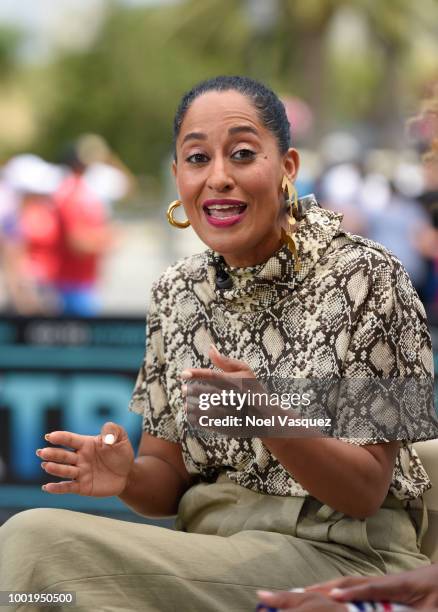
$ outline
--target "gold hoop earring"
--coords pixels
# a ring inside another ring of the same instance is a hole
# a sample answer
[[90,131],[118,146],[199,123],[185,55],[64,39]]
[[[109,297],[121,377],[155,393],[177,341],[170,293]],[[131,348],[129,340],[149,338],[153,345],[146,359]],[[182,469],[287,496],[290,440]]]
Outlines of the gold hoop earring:
[[287,229],[281,228],[281,237],[284,244],[286,244],[293,256],[294,260],[294,270],[299,273],[301,267],[295,242],[293,238],[294,227],[298,220],[293,216],[298,213],[299,208],[298,203],[298,196],[297,191],[291,180],[285,174],[282,181],[282,189],[288,209],[287,214]]
[[181,222],[176,220],[173,216],[174,210],[183,204],[180,200],[176,200],[171,202],[169,206],[166,214],[168,222],[173,226],[182,229],[186,228],[190,226],[190,221],[188,220]]

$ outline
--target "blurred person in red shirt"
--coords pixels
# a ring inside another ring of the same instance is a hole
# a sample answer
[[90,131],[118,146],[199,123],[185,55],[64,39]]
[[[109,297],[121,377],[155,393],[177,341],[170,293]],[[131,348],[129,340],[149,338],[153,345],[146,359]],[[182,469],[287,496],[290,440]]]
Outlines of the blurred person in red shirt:
[[54,196],[55,207],[59,218],[60,238],[58,245],[60,263],[57,274],[56,285],[60,297],[62,314],[77,316],[96,316],[100,310],[100,306],[97,287],[99,276],[101,260],[111,249],[114,243],[114,232],[109,221],[105,205],[87,183],[84,176],[87,166],[78,153],[77,147],[72,146],[64,153],[63,162],[70,170]]
[[40,305],[38,311],[48,314],[56,314],[60,308],[54,285],[57,275],[60,262],[57,251],[60,233],[58,221],[53,202],[49,196],[30,193],[23,197],[19,219],[21,240],[24,248],[22,267],[22,274],[34,288]]
[[32,154],[21,154],[11,159],[2,170],[1,196],[3,205],[9,201],[8,214],[3,216],[2,231],[2,249],[4,274],[11,307],[20,314],[26,315],[39,314],[56,314],[59,310],[54,283],[58,271],[59,259],[57,249],[59,238],[59,224],[51,195],[57,188],[62,178],[61,169]]

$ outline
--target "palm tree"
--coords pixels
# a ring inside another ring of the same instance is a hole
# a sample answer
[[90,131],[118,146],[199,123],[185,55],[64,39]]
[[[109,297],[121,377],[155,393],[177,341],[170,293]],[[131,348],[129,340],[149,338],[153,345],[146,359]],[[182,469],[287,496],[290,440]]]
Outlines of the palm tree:
[[[286,93],[298,93],[308,101],[315,113],[320,129],[331,115],[330,102],[336,95],[330,84],[331,54],[328,45],[328,35],[333,21],[346,9],[355,11],[367,29],[369,44],[368,54],[362,62],[370,62],[372,57],[379,58],[375,70],[375,94],[366,117],[385,130],[386,136],[393,136],[395,130],[400,133],[399,121],[403,111],[401,106],[403,83],[407,80],[399,67],[422,32],[435,33],[438,27],[438,7],[435,0],[423,0],[421,4],[407,0],[392,0],[386,3],[379,0],[268,0],[202,0],[187,0],[178,7],[178,17],[169,35],[187,38],[203,53],[220,53],[237,59],[236,64],[242,66],[245,72],[268,82]],[[262,5],[270,7],[263,18]],[[350,72],[345,78],[351,78]]]

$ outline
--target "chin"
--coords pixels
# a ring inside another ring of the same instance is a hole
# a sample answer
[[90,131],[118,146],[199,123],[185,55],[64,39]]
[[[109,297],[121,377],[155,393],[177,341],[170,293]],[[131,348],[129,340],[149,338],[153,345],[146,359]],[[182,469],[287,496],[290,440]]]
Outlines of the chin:
[[200,239],[211,249],[225,256],[242,256],[248,248],[248,244],[247,240],[239,239],[237,237],[231,236],[216,237],[207,236]]

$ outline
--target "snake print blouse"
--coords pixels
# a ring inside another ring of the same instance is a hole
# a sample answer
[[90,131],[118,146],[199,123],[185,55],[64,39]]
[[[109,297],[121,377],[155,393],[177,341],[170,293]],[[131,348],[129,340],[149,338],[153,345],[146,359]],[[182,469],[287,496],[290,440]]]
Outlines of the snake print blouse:
[[[268,494],[302,496],[308,494],[270,453],[259,438],[229,438],[209,432],[195,432],[188,426],[181,391],[181,371],[188,367],[211,367],[207,351],[213,342],[223,354],[246,362],[257,377],[302,378],[349,377],[433,377],[432,349],[424,309],[399,261],[382,246],[339,229],[342,216],[319,207],[312,195],[300,200],[304,213],[294,237],[301,265],[300,271],[295,273],[293,257],[285,245],[266,262],[252,268],[227,268],[234,284],[231,289],[217,289],[216,284],[216,253],[209,250],[178,262],[170,267],[153,286],[147,321],[147,348],[129,408],[142,415],[144,430],[155,436],[181,443],[186,470],[204,480],[213,482],[221,471],[239,485]],[[415,450],[405,443],[397,458],[390,490],[398,499],[414,499],[431,486]],[[352,443],[369,443],[373,440],[351,440]]]

